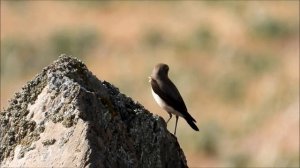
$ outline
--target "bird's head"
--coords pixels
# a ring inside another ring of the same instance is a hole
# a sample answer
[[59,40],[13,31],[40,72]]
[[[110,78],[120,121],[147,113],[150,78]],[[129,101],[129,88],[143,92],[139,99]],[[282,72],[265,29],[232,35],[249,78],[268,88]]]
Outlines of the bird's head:
[[154,78],[161,78],[168,77],[169,66],[167,64],[159,63],[161,64],[157,64],[154,68],[152,72],[152,73],[151,77]]

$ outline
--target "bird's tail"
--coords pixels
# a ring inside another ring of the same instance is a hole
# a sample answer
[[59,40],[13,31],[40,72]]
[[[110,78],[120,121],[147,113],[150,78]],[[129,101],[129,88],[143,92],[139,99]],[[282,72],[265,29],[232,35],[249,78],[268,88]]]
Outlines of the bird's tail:
[[190,126],[196,131],[200,131],[199,130],[195,123],[193,122],[195,121],[196,123],[195,119],[194,121],[193,118],[185,117],[185,119]]

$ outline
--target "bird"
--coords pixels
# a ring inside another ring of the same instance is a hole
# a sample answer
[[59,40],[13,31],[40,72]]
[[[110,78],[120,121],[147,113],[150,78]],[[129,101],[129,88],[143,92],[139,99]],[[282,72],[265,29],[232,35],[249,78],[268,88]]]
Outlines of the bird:
[[196,120],[189,114],[186,106],[183,99],[174,83],[168,78],[169,67],[168,65],[163,63],[158,63],[154,68],[150,77],[149,76],[149,81],[151,84],[151,91],[154,98],[158,105],[163,109],[169,114],[169,118],[166,123],[168,124],[168,123],[172,117],[172,114],[176,116],[176,121],[175,126],[174,135],[176,135],[177,124],[179,116],[185,119],[188,124],[196,131],[200,131],[196,125]]

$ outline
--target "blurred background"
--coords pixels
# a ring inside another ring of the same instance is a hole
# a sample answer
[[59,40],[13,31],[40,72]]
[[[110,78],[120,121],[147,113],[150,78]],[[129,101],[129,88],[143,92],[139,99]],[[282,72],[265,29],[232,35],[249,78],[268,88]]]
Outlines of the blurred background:
[[[87,66],[99,79],[108,81],[116,86],[123,93],[144,105],[148,110],[167,119],[169,114],[159,108],[152,98],[148,77],[156,64],[162,62],[170,65],[170,76],[182,94],[190,113],[197,121],[200,132],[194,132],[184,120],[180,118],[177,133],[177,138],[187,158],[189,167],[271,167],[299,167],[299,1],[230,1],[226,2],[208,1],[139,2],[135,1],[120,2],[74,1],[1,1],[1,110],[7,107],[8,101],[26,82],[30,80],[46,66],[52,63],[62,53],[75,56],[84,61]],[[175,118],[167,125],[170,132],[174,132]]]

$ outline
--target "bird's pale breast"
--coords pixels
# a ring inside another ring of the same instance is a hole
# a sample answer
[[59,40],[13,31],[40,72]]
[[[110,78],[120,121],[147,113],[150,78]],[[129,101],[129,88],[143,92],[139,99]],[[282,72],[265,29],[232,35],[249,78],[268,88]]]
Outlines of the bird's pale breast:
[[181,113],[177,111],[173,108],[165,103],[165,101],[160,98],[153,90],[154,89],[151,89],[152,93],[153,96],[155,100],[161,108],[162,108],[168,112],[173,114],[179,116],[183,117]]

